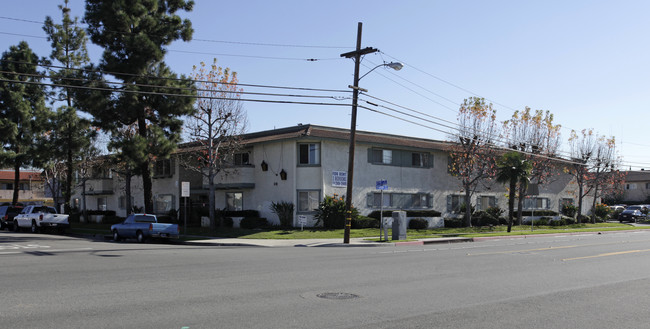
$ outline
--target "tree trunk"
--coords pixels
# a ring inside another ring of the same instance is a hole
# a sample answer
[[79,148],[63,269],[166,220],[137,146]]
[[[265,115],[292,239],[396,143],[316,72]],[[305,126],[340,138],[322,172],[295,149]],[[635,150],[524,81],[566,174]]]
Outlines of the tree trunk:
[[65,213],[69,213],[71,208],[70,203],[72,192],[72,187],[73,165],[72,160],[73,156],[72,154],[72,150],[70,146],[72,144],[71,139],[72,139],[70,129],[68,129],[68,144],[66,170],[66,177],[64,195],[64,203]]
[[507,232],[511,232],[512,225],[513,223],[514,207],[514,203],[516,187],[516,180],[512,179],[511,178],[510,185],[510,189],[508,199],[508,205],[509,209],[508,214],[508,225]]
[[520,184],[518,190],[518,194],[517,203],[518,207],[517,216],[517,225],[522,225],[523,206],[523,202],[526,195],[526,187],[524,184]]
[[82,181],[82,214],[84,222],[88,222],[87,214],[86,199],[86,178],[83,178]]
[[[209,208],[209,214],[210,228],[213,232],[216,228],[215,215],[215,191],[214,178],[215,174],[213,172],[213,168],[209,166],[208,171],[208,176],[209,194],[208,198],[209,198],[208,202]],[[221,223],[218,224],[221,226]]]
[[465,226],[468,227],[472,227],[471,220],[471,213],[472,215],[471,208],[471,199],[470,190],[467,185],[465,188],[465,208],[466,206],[465,215]]
[[125,200],[126,214],[127,216],[133,212],[133,206],[131,202],[131,179],[132,175],[131,170],[130,168],[126,168],[125,173]]
[[15,205],[18,203],[19,197],[19,193],[20,173],[20,161],[15,161],[14,170],[14,182],[13,191],[12,204]]
[[592,203],[592,224],[595,224],[596,222],[596,197],[598,194],[598,190],[599,186],[597,184],[594,188],[594,197]]
[[582,214],[583,196],[583,184],[581,183],[579,183],[579,190],[578,194],[579,200],[578,200],[577,219],[577,223],[580,224],[580,218]]
[[[151,172],[150,159],[147,159],[140,164],[140,172],[142,176],[143,186],[144,208],[145,213],[149,213],[150,214],[154,212],[153,201]],[[145,117],[143,112],[142,114],[138,119],[138,133],[143,139],[147,140],[147,127]]]

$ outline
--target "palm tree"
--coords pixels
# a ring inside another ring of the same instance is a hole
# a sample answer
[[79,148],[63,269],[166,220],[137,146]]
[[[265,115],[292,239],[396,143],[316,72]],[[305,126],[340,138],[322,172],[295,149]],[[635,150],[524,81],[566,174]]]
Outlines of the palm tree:
[[509,197],[508,202],[509,212],[508,227],[507,232],[511,232],[513,220],[515,195],[517,190],[517,184],[522,184],[527,185],[529,181],[529,176],[533,166],[518,152],[512,151],[505,154],[497,160],[497,171],[496,180],[501,183],[509,185]]

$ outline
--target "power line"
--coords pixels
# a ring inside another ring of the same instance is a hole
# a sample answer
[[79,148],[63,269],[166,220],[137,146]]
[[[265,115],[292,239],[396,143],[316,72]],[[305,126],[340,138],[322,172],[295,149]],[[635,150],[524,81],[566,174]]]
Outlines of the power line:
[[[100,73],[104,75],[120,76],[118,75],[129,76],[139,78],[143,78],[163,80],[174,81],[188,82],[188,81],[204,83],[215,83],[214,81],[204,80],[195,80],[187,78],[186,79],[154,76],[126,73],[112,72],[100,70],[96,70],[75,68],[67,68],[63,66],[54,65],[41,63],[37,64],[26,62],[6,60],[0,59],[0,61],[21,64],[31,64],[42,67],[61,69],[85,72]],[[243,86],[244,87],[260,88],[281,89],[307,91],[329,92],[344,93],[349,94],[350,90],[325,89],[300,87],[278,86],[270,85],[248,84],[240,83],[218,82],[218,84]]]

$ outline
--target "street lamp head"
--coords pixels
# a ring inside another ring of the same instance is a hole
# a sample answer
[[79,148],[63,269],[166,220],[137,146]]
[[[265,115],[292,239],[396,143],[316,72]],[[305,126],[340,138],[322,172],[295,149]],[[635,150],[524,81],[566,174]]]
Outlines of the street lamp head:
[[398,62],[392,62],[390,63],[384,64],[384,65],[389,67],[397,71],[401,70],[404,66],[402,63]]

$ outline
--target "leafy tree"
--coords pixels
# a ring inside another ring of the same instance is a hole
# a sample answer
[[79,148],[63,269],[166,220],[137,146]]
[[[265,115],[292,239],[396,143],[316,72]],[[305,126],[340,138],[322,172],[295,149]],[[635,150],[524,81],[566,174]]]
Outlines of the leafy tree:
[[601,136],[597,140],[594,150],[595,152],[593,160],[590,167],[588,183],[593,192],[592,209],[592,223],[595,223],[598,215],[596,214],[597,206],[597,200],[605,195],[608,195],[608,191],[612,190],[624,179],[622,174],[618,170],[619,160],[616,154],[616,145],[614,137],[608,138]]
[[[514,202],[517,191],[517,187],[523,185],[527,185],[529,181],[529,176],[532,169],[532,166],[520,152],[512,151],[501,156],[497,161],[497,168],[496,180],[501,183],[508,184],[508,227],[507,232],[511,232],[514,214]],[[520,199],[523,197],[520,193]]]
[[153,212],[153,203],[151,165],[156,159],[169,157],[179,141],[182,124],[181,116],[193,113],[192,83],[183,76],[179,79],[163,62],[167,46],[179,39],[190,41],[193,32],[190,21],[181,19],[175,12],[180,11],[191,11],[194,1],[176,0],[147,1],[143,0],[122,1],[104,0],[87,0],[84,20],[88,25],[88,32],[92,42],[104,48],[101,62],[98,67],[124,83],[114,93],[107,106],[93,106],[87,103],[88,108],[103,129],[109,130],[115,137],[120,126],[136,124],[137,133],[130,142],[131,147],[121,149],[130,153],[127,157],[137,160],[137,174],[142,175],[145,212]]
[[4,52],[0,61],[0,103],[0,143],[2,147],[0,151],[0,165],[5,166],[12,165],[15,173],[14,180],[12,203],[18,203],[20,169],[24,166],[33,164],[34,160],[36,141],[42,134],[49,115],[45,102],[46,93],[44,87],[40,84],[44,73],[37,70],[40,61],[37,55],[32,51],[27,43],[23,41],[16,46],[11,46],[8,51]]
[[[561,139],[560,130],[561,126],[553,123],[553,116],[549,111],[545,111],[538,110],[533,113],[530,108],[526,107],[524,111],[516,111],[513,115],[511,119],[504,122],[504,130],[506,133],[507,147],[511,149],[521,151],[522,157],[528,161],[531,165],[530,181],[540,185],[547,183],[550,180],[553,173],[557,172],[556,156],[559,148]],[[518,205],[517,222],[521,224],[524,197],[527,192],[527,184],[520,184],[518,187]]]
[[185,167],[200,173],[207,179],[209,188],[209,215],[211,227],[215,228],[215,179],[221,171],[233,171],[234,154],[241,149],[241,136],[247,128],[247,119],[246,114],[239,99],[241,90],[237,86],[237,74],[217,66],[215,59],[209,69],[203,61],[199,67],[194,67],[193,77],[195,81],[199,98],[196,104],[196,111],[187,119],[186,127],[192,140],[197,146],[193,148],[192,161],[184,163]]
[[[55,87],[55,96],[52,102],[60,102],[64,103],[52,117],[50,130],[52,131],[45,146],[39,154],[46,156],[45,162],[62,162],[65,166],[65,170],[59,174],[59,179],[66,179],[63,188],[63,197],[66,210],[70,210],[70,201],[72,194],[73,177],[76,166],[80,158],[80,151],[89,145],[96,136],[96,130],[92,128],[90,120],[80,117],[75,107],[77,102],[70,87]],[[74,78],[80,77],[79,69],[90,63],[86,45],[88,41],[84,29],[78,26],[78,18],[71,19],[68,0],[64,0],[64,5],[59,5],[62,15],[62,20],[60,24],[55,23],[51,17],[46,17],[43,29],[46,33],[51,44],[52,50],[50,57],[52,61],[61,65],[59,68],[50,70],[50,79],[54,85],[63,86],[70,85]],[[45,166],[51,168],[59,166],[51,163]]]
[[[495,172],[495,156],[494,141],[498,135],[498,128],[496,122],[496,113],[491,104],[487,104],[483,98],[472,97],[464,101],[460,108],[458,117],[459,125],[457,133],[449,138],[455,143],[450,147],[450,158],[449,169],[452,174],[459,179],[465,194],[465,204],[471,205],[471,197],[480,183],[492,178]],[[465,226],[471,226],[471,206],[466,208],[464,220]]]

